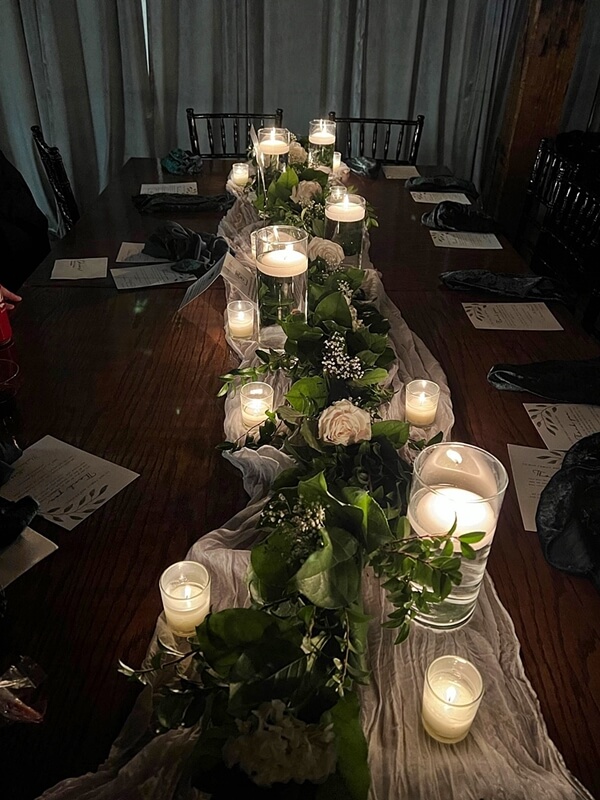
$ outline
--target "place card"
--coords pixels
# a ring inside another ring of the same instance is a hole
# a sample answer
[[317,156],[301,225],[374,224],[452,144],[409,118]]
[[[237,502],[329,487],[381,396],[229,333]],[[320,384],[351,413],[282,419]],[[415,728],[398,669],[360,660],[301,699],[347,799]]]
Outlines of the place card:
[[581,439],[600,431],[600,407],[582,404],[537,404],[524,403],[524,407],[536,429],[547,447],[558,450],[567,450]]
[[412,165],[383,165],[382,170],[386,179],[392,179],[405,180],[414,177],[419,177],[420,174],[416,167]]
[[462,303],[464,310],[475,328],[481,329],[557,331],[564,329],[542,301],[533,303]]
[[557,450],[540,449],[508,444],[508,452],[524,528],[527,531],[536,531],[535,517],[541,493],[552,476],[560,469],[565,453]]
[[187,290],[177,312],[181,312],[185,307],[210,287],[218,277],[221,272],[226,255],[220,258],[210,270],[196,280]]
[[145,246],[145,243],[122,242],[116,259],[116,263],[132,263],[137,264],[160,263],[168,263],[169,259],[158,258],[147,255],[142,252]]
[[224,280],[228,282],[231,286],[239,291],[244,297],[252,302],[256,302],[257,287],[255,271],[240,262],[233,256],[227,252],[223,265],[221,273]]
[[6,587],[36,564],[53,552],[58,549],[56,544],[33,530],[27,527],[13,543],[0,550],[0,586]]
[[110,270],[113,279],[118,290],[125,290],[145,288],[155,286],[189,282],[195,280],[195,276],[176,272],[171,269],[171,263],[164,264],[153,264],[136,267],[114,268]]
[[0,489],[0,496],[14,501],[30,494],[40,505],[39,515],[70,531],[140,475],[47,435],[26,450],[14,465],[14,471],[7,482]]
[[423,203],[436,204],[443,201],[451,201],[463,204],[471,204],[471,202],[464,193],[444,192],[425,192],[411,191],[410,193],[414,201],[418,203]]
[[502,249],[502,245],[494,234],[490,234],[466,232],[457,232],[435,231],[431,230],[429,231],[435,247],[443,247],[463,249]]
[[51,275],[51,279],[74,280],[82,279],[105,278],[107,274],[108,258],[104,257],[98,258],[66,259],[59,259],[55,260],[53,269]]
[[140,194],[145,195],[150,195],[162,193],[176,194],[197,195],[198,193],[198,187],[196,182],[184,182],[180,183],[141,184]]

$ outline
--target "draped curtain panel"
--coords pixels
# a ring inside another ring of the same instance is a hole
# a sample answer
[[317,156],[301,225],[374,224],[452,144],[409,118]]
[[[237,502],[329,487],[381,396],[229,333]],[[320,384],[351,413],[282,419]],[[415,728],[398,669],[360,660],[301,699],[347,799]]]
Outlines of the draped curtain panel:
[[578,130],[600,132],[600,0],[587,0],[587,8],[577,56],[564,104],[561,131]]
[[59,147],[78,202],[83,207],[103,189],[112,173],[131,155],[149,155],[151,139],[151,109],[141,8],[140,3],[128,0],[12,0],[0,0],[0,27],[2,34],[0,53],[0,147],[20,170],[34,193],[39,204],[56,227],[58,221],[54,201],[35,151],[30,130],[31,125],[40,124],[47,142]]

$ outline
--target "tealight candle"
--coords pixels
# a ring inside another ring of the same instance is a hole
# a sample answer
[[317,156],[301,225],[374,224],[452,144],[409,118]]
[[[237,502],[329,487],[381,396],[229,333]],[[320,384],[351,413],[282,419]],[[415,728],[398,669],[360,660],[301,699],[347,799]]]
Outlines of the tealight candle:
[[252,382],[242,385],[240,392],[240,401],[242,421],[243,425],[248,429],[262,424],[267,420],[266,412],[273,410],[273,388],[269,385],[263,382]]
[[182,561],[172,565],[163,572],[159,584],[165,616],[168,625],[175,634],[181,636],[190,636],[194,634],[195,628],[203,622],[210,609],[210,576],[205,567],[197,562],[189,561]]
[[332,166],[333,172],[336,173],[341,167],[341,152],[334,151],[333,155]]
[[238,300],[227,303],[227,315],[229,331],[230,335],[234,338],[245,339],[249,339],[253,338],[254,332],[254,305],[251,301]]
[[440,388],[435,382],[427,380],[415,380],[406,385],[406,396],[405,400],[406,412],[406,418],[408,422],[422,427],[426,427],[432,424],[435,420],[439,400]]
[[337,203],[343,201],[344,197],[349,193],[346,187],[342,185],[335,185],[331,187],[328,196],[332,203]]
[[447,744],[459,742],[467,736],[477,712],[483,695],[483,683],[480,673],[474,665],[465,659],[455,655],[448,655],[435,659],[429,667],[426,674],[423,692],[422,715],[423,726],[429,735],[438,741]]
[[235,184],[240,186],[244,186],[248,183],[249,177],[249,166],[247,162],[243,162],[233,164],[232,169],[232,180]]
[[336,222],[359,222],[364,220],[366,212],[366,203],[365,199],[357,195],[346,194],[341,201],[335,202],[329,202],[329,197],[326,202],[325,215],[329,220]]

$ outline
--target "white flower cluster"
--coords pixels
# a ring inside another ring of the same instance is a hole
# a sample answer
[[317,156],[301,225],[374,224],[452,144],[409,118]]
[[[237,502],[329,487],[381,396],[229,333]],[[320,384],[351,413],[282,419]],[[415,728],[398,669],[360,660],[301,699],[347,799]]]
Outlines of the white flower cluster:
[[308,246],[308,256],[309,260],[314,260],[321,257],[330,267],[338,267],[342,262],[345,256],[343,249],[339,244],[319,237],[312,237]]
[[351,358],[347,352],[345,340],[342,334],[336,331],[332,333],[330,337],[324,344],[324,352],[322,360],[323,369],[331,375],[344,380],[360,379],[364,374],[364,368],[359,358],[355,357]]
[[310,533],[319,531],[325,525],[325,509],[320,503],[307,503],[299,502],[289,509],[285,496],[281,494],[263,510],[260,520],[274,526],[286,521],[297,531],[303,533]]
[[291,201],[303,207],[307,206],[312,201],[322,193],[322,189],[320,183],[316,181],[301,181],[292,188],[291,197]]
[[304,147],[297,141],[291,141],[290,147],[288,155],[288,159],[290,164],[303,164],[307,162],[308,154]]
[[345,398],[334,403],[323,411],[319,419],[318,427],[319,437],[324,443],[344,446],[371,439],[371,416],[368,411],[357,406]]
[[332,727],[305,723],[287,712],[285,705],[281,700],[271,700],[252,712],[256,719],[247,721],[236,720],[240,736],[229,740],[223,748],[224,761],[229,768],[238,764],[257,786],[271,787],[274,783],[286,783],[293,781],[299,784],[304,782],[323,783],[335,769],[336,757]]

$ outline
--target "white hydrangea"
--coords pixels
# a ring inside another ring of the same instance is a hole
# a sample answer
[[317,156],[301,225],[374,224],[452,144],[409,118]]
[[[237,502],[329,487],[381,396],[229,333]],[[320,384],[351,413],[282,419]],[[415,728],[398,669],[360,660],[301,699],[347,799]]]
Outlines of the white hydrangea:
[[236,720],[240,735],[228,741],[223,749],[224,761],[229,768],[238,765],[259,786],[269,787],[276,783],[286,783],[293,781],[299,784],[304,782],[323,783],[335,769],[336,757],[332,727],[305,723],[289,713],[281,699],[262,704],[253,714],[256,719],[247,721]]

